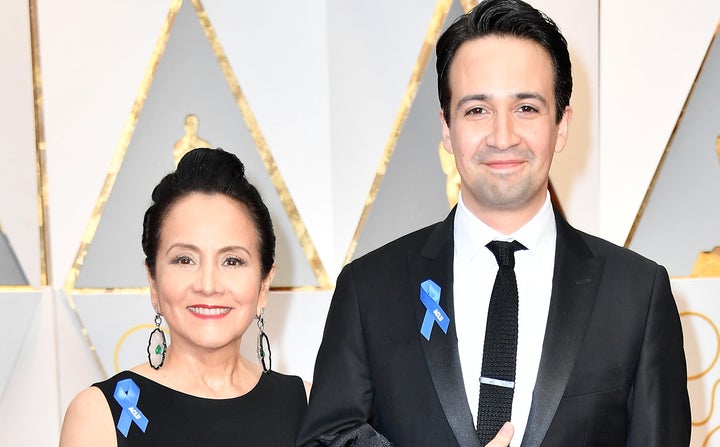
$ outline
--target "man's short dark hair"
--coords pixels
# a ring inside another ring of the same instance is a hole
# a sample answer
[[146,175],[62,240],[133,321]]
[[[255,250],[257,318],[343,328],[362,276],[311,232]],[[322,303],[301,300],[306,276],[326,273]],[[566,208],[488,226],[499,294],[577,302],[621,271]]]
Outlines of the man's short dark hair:
[[451,92],[449,79],[452,62],[458,49],[464,42],[488,36],[510,37],[529,40],[537,43],[547,51],[552,61],[554,74],[554,85],[556,116],[556,122],[560,122],[569,103],[572,91],[572,83],[571,64],[566,41],[554,21],[543,13],[521,0],[484,0],[470,11],[456,19],[440,37],[436,46],[439,101],[447,124],[450,125],[450,110]]

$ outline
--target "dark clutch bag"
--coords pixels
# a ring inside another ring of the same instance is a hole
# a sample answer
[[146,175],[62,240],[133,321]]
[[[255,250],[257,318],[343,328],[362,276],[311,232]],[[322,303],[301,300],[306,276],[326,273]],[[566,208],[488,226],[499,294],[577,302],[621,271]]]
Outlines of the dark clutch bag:
[[382,435],[377,432],[373,427],[366,423],[340,433],[329,446],[331,447],[392,447],[392,444]]

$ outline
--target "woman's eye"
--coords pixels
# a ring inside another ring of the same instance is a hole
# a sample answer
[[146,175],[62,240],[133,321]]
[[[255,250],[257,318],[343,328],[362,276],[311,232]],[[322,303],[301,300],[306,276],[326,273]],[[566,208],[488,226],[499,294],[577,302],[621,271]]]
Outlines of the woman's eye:
[[172,264],[189,265],[193,263],[192,259],[189,256],[183,255],[175,257],[172,261]]
[[241,266],[245,264],[245,262],[243,259],[236,257],[230,257],[226,258],[223,264],[227,266],[234,267]]

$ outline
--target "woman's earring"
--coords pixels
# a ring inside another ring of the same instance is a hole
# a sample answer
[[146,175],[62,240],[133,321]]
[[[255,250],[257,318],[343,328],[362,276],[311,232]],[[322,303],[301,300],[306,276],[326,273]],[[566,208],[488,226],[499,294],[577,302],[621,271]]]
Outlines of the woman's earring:
[[149,338],[147,350],[149,363],[156,370],[163,366],[167,350],[166,337],[160,326],[162,322],[162,318],[159,313],[156,313],[154,322],[156,327],[151,333]]
[[264,330],[264,318],[263,320],[264,311],[262,308],[260,314],[256,316],[259,332],[257,342],[257,355],[265,373],[269,372],[272,368],[271,350],[269,340]]

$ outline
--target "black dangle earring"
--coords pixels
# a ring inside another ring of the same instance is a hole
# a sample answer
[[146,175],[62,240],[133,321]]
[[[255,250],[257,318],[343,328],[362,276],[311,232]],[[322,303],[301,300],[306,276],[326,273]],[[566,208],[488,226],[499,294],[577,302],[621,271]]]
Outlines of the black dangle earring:
[[162,318],[159,313],[156,313],[154,322],[156,327],[151,333],[149,338],[147,350],[149,363],[156,370],[163,366],[167,350],[166,337],[160,326],[162,322]]
[[264,313],[264,308],[262,308],[260,314],[256,316],[259,332],[257,342],[257,355],[260,362],[265,373],[268,373],[272,368],[271,350],[268,337],[264,331],[264,321],[263,317]]

